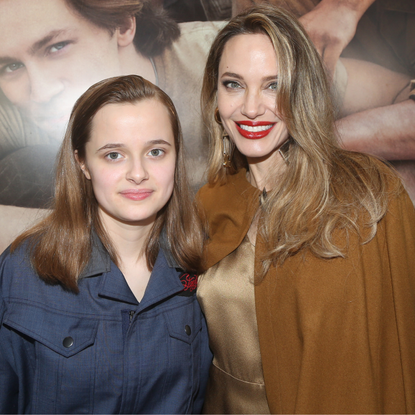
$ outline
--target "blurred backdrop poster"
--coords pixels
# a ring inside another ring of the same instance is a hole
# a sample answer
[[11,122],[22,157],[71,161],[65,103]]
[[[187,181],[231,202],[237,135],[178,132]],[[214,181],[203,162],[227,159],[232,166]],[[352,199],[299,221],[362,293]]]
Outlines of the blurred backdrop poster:
[[340,0],[184,0],[35,0],[0,0],[0,227],[0,252],[23,230],[42,216],[53,195],[53,172],[56,154],[62,141],[71,109],[77,98],[92,84],[107,77],[133,73],[143,76],[159,86],[169,94],[177,107],[182,125],[192,186],[196,189],[202,184],[207,155],[206,133],[202,125],[199,98],[205,60],[215,35],[230,17],[260,3],[271,3],[290,10],[299,17],[323,58],[333,83],[333,96],[337,111],[337,127],[342,144],[346,148],[370,153],[391,161],[400,173],[411,196],[415,201],[415,103],[411,97],[411,79],[415,79],[415,0],[351,0],[346,4]]

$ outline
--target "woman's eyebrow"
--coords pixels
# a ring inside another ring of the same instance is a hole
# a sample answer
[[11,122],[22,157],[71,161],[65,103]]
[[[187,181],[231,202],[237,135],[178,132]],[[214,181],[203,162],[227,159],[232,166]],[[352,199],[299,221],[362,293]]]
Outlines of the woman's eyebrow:
[[[230,72],[226,72],[221,75],[221,78],[226,77],[230,77],[235,78],[241,80],[243,80],[243,78],[241,75],[234,73]],[[273,80],[278,79],[278,74],[274,74],[276,75],[270,75],[262,78],[262,82],[263,80],[264,82]]]
[[242,80],[244,78],[240,75],[235,73],[230,72],[226,72],[222,74],[221,77],[222,78],[227,76],[230,77]]
[[278,79],[278,75],[270,75],[272,76],[267,76],[262,78],[262,79],[264,82],[276,80]]

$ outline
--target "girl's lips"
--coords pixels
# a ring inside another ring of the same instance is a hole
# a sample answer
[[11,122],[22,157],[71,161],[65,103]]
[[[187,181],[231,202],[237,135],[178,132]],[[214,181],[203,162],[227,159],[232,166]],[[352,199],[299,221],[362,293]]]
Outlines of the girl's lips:
[[143,200],[150,196],[153,192],[153,190],[147,189],[136,190],[134,189],[127,189],[129,190],[122,191],[119,193],[123,196],[127,198],[132,200],[137,201]]
[[244,137],[248,139],[259,139],[264,137],[269,134],[272,129],[276,123],[275,122],[259,121],[242,121],[238,122],[235,122],[238,132]]

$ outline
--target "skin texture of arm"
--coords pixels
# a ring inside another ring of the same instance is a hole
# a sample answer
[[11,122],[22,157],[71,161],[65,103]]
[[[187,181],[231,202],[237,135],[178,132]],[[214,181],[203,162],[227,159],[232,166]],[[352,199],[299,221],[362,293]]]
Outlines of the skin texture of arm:
[[[347,85],[344,92],[344,96],[339,113],[340,118],[359,112],[374,108],[388,106],[402,101],[409,98],[409,90],[410,76],[396,72],[379,65],[369,62],[361,60],[345,58],[341,58],[340,60],[347,72]],[[336,78],[334,86],[336,87]]]
[[392,105],[372,109],[352,114],[337,121],[336,124],[343,147],[350,150],[369,153],[390,160],[415,160],[415,102],[412,100],[405,100],[405,101]]

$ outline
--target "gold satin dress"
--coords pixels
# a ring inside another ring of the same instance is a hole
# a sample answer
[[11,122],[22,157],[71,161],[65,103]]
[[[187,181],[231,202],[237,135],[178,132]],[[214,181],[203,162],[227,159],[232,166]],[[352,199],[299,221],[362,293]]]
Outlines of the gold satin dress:
[[254,264],[255,248],[246,236],[241,245],[234,251],[199,277],[197,293],[199,301],[207,319],[211,349],[214,356],[210,372],[203,413],[270,414],[266,398],[259,343],[255,308],[254,287]]

